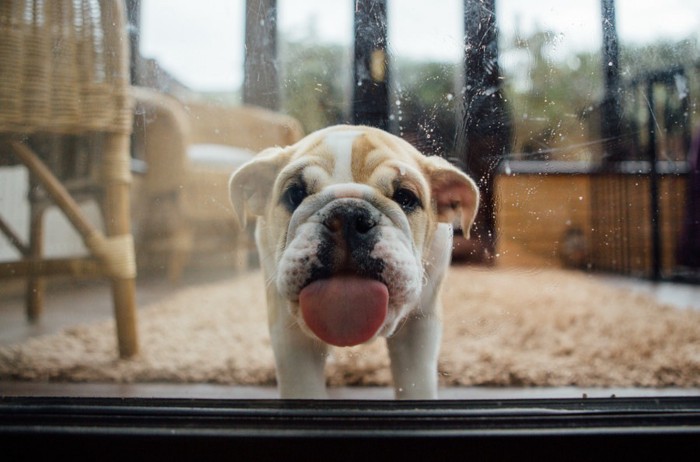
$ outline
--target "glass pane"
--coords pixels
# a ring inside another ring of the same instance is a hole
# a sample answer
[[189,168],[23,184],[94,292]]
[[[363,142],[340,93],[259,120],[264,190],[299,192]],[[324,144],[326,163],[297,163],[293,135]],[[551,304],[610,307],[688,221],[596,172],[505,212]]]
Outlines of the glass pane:
[[[0,6],[0,43],[18,44],[0,53],[0,394],[276,398],[279,372],[290,390],[337,398],[431,397],[411,392],[438,384],[438,399],[678,395],[700,395],[700,255],[699,176],[700,19],[697,1],[609,0],[441,0],[249,0],[196,2],[163,0],[42,2],[13,0]],[[130,311],[116,308],[109,275],[120,281],[134,277],[138,354],[125,354]],[[362,137],[363,128],[308,144],[295,144],[325,127],[359,122],[385,127],[388,134]],[[52,187],[33,166],[37,157],[79,204],[65,216],[50,196]],[[447,261],[439,310],[426,294],[439,281],[439,261]],[[42,38],[32,35],[49,21],[63,20]],[[395,137],[407,141],[422,154],[418,157]],[[112,231],[127,222],[131,233]],[[116,146],[129,155],[112,158]],[[267,309],[268,296],[281,306]]]
[[164,74],[168,74],[188,88],[196,92],[236,94],[243,82],[244,38],[244,1],[219,0],[208,2],[206,7],[188,1],[144,0],[141,7],[140,52],[145,59],[149,59],[158,64]]
[[349,102],[352,79],[352,39],[353,9],[349,2],[335,2],[313,1],[305,2],[279,1],[279,31],[278,35],[281,105],[283,110],[299,120],[307,133],[330,125],[347,122],[349,114]]

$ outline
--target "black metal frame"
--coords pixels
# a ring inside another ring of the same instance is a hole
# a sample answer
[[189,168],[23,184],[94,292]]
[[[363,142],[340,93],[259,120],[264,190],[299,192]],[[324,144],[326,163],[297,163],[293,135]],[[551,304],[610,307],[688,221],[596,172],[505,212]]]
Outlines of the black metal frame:
[[513,140],[512,118],[504,95],[502,78],[499,64],[498,31],[495,0],[463,0],[464,13],[465,49],[463,65],[464,79],[461,95],[461,106],[455,139],[456,155],[464,168],[477,182],[481,195],[481,202],[471,235],[471,240],[479,243],[469,257],[472,261],[493,263],[497,238],[495,212],[495,178],[498,167],[502,160],[511,149]]
[[345,460],[432,460],[440,458],[478,459],[605,460],[618,457],[622,460],[669,460],[685,454],[692,458],[700,447],[700,398],[629,398],[546,400],[508,400],[412,402],[390,401],[235,401],[218,400],[0,397],[0,449],[4,460],[33,460],[41,456],[104,460],[169,460],[221,458],[236,460],[280,460],[298,456],[304,459]]
[[[655,99],[655,89],[658,83],[670,88],[674,87],[674,79],[678,76],[685,78],[685,73],[682,67],[649,74],[643,77],[640,82],[633,82],[633,85],[644,85],[648,110],[647,131],[648,135],[647,148],[647,156],[650,167],[649,177],[650,181],[650,189],[649,193],[650,201],[650,220],[652,228],[651,248],[652,252],[652,262],[651,279],[660,281],[662,274],[661,211],[659,196],[659,189],[660,173],[658,169],[657,135],[655,121],[656,114]],[[683,98],[683,111],[685,115],[685,120],[683,120],[684,154],[688,153],[690,142],[690,124],[689,97]]]
[[[635,118],[624,121],[625,131],[618,127],[618,134],[606,143],[616,145],[616,150],[610,151],[606,148],[606,154],[598,171],[594,172],[591,191],[593,224],[592,243],[592,265],[593,269],[648,278],[652,280],[677,280],[687,282],[697,282],[697,276],[683,275],[674,268],[663,268],[663,261],[672,257],[664,254],[662,227],[668,225],[674,234],[679,235],[681,222],[671,218],[671,210],[665,209],[660,199],[660,184],[663,176],[686,178],[688,173],[688,165],[686,160],[660,160],[658,153],[659,135],[658,130],[669,128],[658,126],[657,119],[663,118],[655,104],[658,88],[664,87],[667,92],[673,92],[676,78],[685,78],[685,71],[680,67],[644,74],[626,84],[629,95],[634,95],[628,103],[635,115],[646,114],[646,126],[641,127]],[[682,99],[681,113],[686,115],[678,121],[682,137],[681,155],[685,156],[689,150],[691,136],[688,103],[689,97]],[[639,203],[640,194],[629,192],[629,181],[635,178],[644,192],[644,200]],[[644,270],[632,269],[632,257],[644,260]],[[637,227],[649,226],[649,236],[641,235]],[[643,249],[643,255],[633,255],[633,248]]]
[[389,129],[389,66],[387,48],[387,0],[357,0],[355,4],[354,27],[353,93],[352,106],[352,122],[356,124],[374,126],[385,130]]
[[275,111],[279,109],[279,78],[276,65],[277,45],[277,0],[246,0],[245,29],[245,52],[243,94],[243,100],[245,104],[260,106]]

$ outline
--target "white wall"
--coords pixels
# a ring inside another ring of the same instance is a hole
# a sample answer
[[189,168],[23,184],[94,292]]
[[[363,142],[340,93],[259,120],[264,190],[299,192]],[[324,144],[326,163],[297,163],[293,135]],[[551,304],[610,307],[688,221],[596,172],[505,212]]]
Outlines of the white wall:
[[[3,219],[26,244],[28,239],[29,223],[29,204],[27,199],[28,183],[28,173],[24,167],[2,167],[0,171],[0,215]],[[56,207],[50,207],[45,214],[45,225],[44,248],[46,257],[62,257],[86,255],[87,251],[80,237],[72,226]],[[0,261],[16,260],[20,255],[1,231],[0,233]],[[80,205],[87,217],[98,229],[102,229],[99,209],[93,200]]]

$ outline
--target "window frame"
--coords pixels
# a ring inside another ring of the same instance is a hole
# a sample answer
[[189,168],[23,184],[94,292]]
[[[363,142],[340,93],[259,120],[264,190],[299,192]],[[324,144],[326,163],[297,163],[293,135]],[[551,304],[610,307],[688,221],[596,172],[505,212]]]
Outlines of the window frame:
[[627,459],[672,458],[674,452],[697,447],[700,441],[700,397],[645,398],[478,400],[416,402],[386,401],[309,401],[116,398],[0,397],[0,446],[2,454],[10,460],[45,456],[94,456],[101,460],[162,457],[173,459],[228,452],[229,456],[281,457],[330,454],[333,459],[393,458],[397,453],[415,458],[440,454],[500,458],[510,454],[530,457],[599,459],[623,456]]
[[44,456],[95,456],[102,460],[164,456],[170,459],[219,454],[273,458],[328,453],[334,460],[387,458],[399,454],[414,457],[441,454],[496,458],[517,454],[549,458],[559,457],[597,459],[617,456],[667,459],[673,454],[697,447],[700,440],[700,397],[420,401],[344,401],[242,400],[119,398],[2,397],[0,401],[0,446],[11,459]]

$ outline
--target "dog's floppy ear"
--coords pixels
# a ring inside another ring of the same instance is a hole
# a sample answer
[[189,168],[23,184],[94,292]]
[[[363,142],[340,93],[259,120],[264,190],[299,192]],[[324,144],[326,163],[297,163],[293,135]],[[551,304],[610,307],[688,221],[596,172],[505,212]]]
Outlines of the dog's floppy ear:
[[437,156],[425,157],[427,163],[424,167],[431,186],[433,200],[436,205],[439,221],[453,223],[459,218],[464,236],[468,239],[471,226],[476,218],[479,202],[479,189],[471,178],[444,159]]
[[244,164],[233,173],[229,181],[229,194],[234,213],[241,228],[246,227],[247,212],[257,216],[264,214],[265,208],[273,188],[277,175],[287,162],[292,152],[282,148],[276,147],[266,149]]

